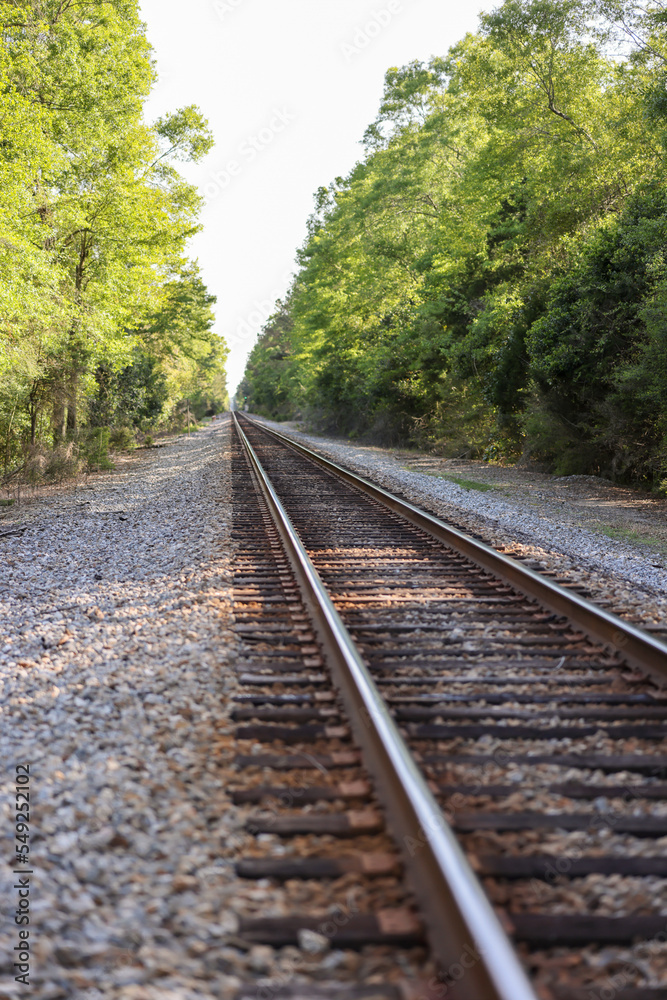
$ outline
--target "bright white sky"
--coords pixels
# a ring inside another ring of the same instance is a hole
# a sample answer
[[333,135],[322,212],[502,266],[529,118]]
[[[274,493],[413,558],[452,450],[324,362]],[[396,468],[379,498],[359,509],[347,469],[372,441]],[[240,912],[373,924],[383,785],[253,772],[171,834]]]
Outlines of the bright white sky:
[[209,121],[217,142],[211,154],[199,165],[186,165],[183,171],[207,199],[202,218],[205,230],[192,240],[190,255],[198,257],[208,289],[217,296],[215,331],[225,337],[231,350],[228,366],[230,393],[242,377],[247,355],[278,297],[284,293],[295,268],[295,250],[303,243],[316,189],[347,173],[363,153],[359,141],[377,113],[387,68],[445,53],[450,46],[476,27],[479,10],[495,8],[497,1],[457,0],[189,0],[141,0],[141,9],[156,56],[159,78],[147,108],[148,119],[188,104],[197,103]]

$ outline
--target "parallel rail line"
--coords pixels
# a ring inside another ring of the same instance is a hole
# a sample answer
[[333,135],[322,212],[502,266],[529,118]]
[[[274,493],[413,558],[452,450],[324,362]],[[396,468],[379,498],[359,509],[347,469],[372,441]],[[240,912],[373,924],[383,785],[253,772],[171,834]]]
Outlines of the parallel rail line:
[[[652,842],[667,835],[667,814],[654,805],[667,801],[667,756],[661,752],[667,699],[651,680],[667,677],[667,648],[656,638],[325,459],[282,435],[242,419],[236,430],[290,564],[283,582],[305,605],[300,661],[283,642],[295,622],[281,624],[269,615],[286,594],[263,592],[261,573],[238,579],[263,612],[238,625],[246,644],[262,647],[261,665],[241,673],[245,692],[238,697],[239,737],[270,743],[275,751],[252,758],[282,774],[303,766],[303,748],[337,740],[337,749],[326,756],[329,767],[348,766],[356,758],[346,742],[353,735],[383,805],[417,900],[432,951],[444,969],[460,967],[462,954],[478,956],[452,988],[461,1000],[518,1000],[590,997],[595,977],[579,969],[562,991],[541,971],[554,945],[572,948],[629,946],[667,931],[667,916],[646,906],[632,914],[562,911],[562,904],[526,902],[525,879],[549,886],[564,875],[571,886],[590,877],[665,878],[667,866],[658,853],[619,849],[620,837]],[[305,858],[240,864],[246,877],[324,877],[364,862]],[[332,830],[332,817],[301,815],[288,809],[254,830],[286,834]],[[239,801],[261,803],[286,793],[286,785],[273,784],[236,792]],[[577,857],[553,853],[567,832],[591,838],[591,849]],[[341,818],[339,836],[373,824],[368,809]],[[341,801],[341,785],[307,789],[309,802]],[[663,1000],[665,992],[653,987],[631,989],[616,998]],[[326,686],[326,662],[346,709],[340,718]],[[558,808],[530,810],[532,796],[543,804],[545,794],[554,798]],[[517,774],[533,783],[517,807]],[[245,928],[269,943],[276,926]],[[477,879],[494,880],[494,909]],[[610,831],[618,842],[611,853],[604,850]],[[275,752],[276,741],[302,753]],[[530,845],[527,855],[512,846],[523,839]],[[498,885],[506,905],[498,907]]]

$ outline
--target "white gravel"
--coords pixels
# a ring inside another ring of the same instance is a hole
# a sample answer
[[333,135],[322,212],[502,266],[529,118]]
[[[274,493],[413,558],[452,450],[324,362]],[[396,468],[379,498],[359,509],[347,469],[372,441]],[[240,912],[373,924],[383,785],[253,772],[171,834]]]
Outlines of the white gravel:
[[0,996],[46,998],[188,998],[232,996],[239,984],[222,957],[223,936],[236,926],[232,908],[224,906],[227,869],[219,857],[235,818],[224,802],[225,775],[217,752],[224,744],[225,668],[233,652],[230,623],[229,480],[226,456],[228,417],[189,438],[182,438],[118,474],[97,477],[95,485],[11,509],[0,531],[27,525],[25,532],[0,539],[0,680],[2,684],[2,843],[5,859],[14,856],[14,780],[16,764],[30,764],[30,950],[30,988],[15,982],[12,967],[19,929],[13,919],[17,895],[12,874],[5,864],[0,880],[3,909],[0,939]]
[[259,421],[311,447],[324,455],[390,490],[397,491],[445,519],[452,518],[454,522],[465,521],[474,529],[487,536],[491,544],[500,542],[512,546],[518,542],[528,547],[530,554],[562,572],[568,568],[559,557],[564,556],[586,583],[617,603],[627,603],[634,613],[643,609],[638,590],[649,599],[643,610],[655,620],[664,619],[667,612],[667,560],[663,554],[642,550],[632,545],[588,528],[573,525],[565,515],[561,503],[523,503],[464,488],[449,480],[401,468],[401,459],[390,450],[347,444],[337,440],[306,434],[276,422],[255,417]]

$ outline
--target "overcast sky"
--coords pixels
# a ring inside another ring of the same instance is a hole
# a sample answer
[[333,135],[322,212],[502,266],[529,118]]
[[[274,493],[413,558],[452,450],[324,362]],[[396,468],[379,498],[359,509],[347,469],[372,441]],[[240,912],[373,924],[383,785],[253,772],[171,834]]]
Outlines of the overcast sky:
[[230,391],[241,380],[247,355],[278,297],[284,293],[295,267],[295,250],[303,242],[315,190],[349,171],[363,154],[359,141],[377,112],[387,68],[442,54],[467,32],[476,30],[478,11],[495,7],[495,0],[480,3],[472,0],[200,0],[141,0],[141,9],[156,56],[159,78],[146,111],[149,119],[192,102],[200,106],[215,135],[216,147],[201,164],[186,166],[183,171],[207,199],[202,216],[204,231],[191,241],[191,255],[198,257],[208,289],[217,296],[215,331],[225,337],[232,352],[228,364]]

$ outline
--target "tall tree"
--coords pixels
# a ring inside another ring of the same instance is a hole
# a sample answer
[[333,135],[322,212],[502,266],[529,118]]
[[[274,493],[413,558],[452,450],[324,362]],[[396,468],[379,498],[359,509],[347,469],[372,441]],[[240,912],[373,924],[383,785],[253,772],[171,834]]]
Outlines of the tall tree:
[[199,195],[176,171],[177,160],[199,160],[212,146],[212,137],[197,107],[184,108],[149,125],[143,119],[143,105],[155,78],[151,53],[135,0],[79,2],[72,0],[16,0],[0,4],[3,45],[0,67],[0,112],[5,124],[0,156],[3,208],[0,236],[0,381],[0,396],[15,392],[30,415],[31,436],[34,442],[39,409],[50,404],[53,441],[78,431],[82,399],[95,390],[94,373],[99,364],[128,365],[139,343],[138,319],[156,312],[164,295],[163,286],[188,269],[184,254],[188,238],[198,230]]
[[[319,192],[290,306],[290,356],[273,360],[273,332],[260,340],[247,372],[247,392],[253,400],[260,385],[287,385],[290,397],[280,403],[341,431],[409,438],[457,452],[492,455],[530,451],[564,468],[580,445],[586,470],[660,477],[660,419],[640,402],[661,392],[662,377],[644,377],[648,347],[659,355],[664,291],[659,252],[662,204],[655,193],[664,184],[667,112],[666,5],[658,0],[506,0],[443,57],[388,70],[378,117],[366,131],[366,156],[350,175]],[[632,439],[642,456],[634,463],[620,458]],[[621,396],[632,384],[636,398],[628,407]],[[595,302],[598,293],[608,297],[610,308]],[[631,250],[642,232],[648,242]]]

